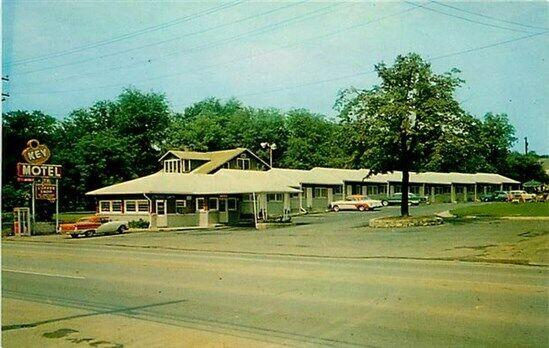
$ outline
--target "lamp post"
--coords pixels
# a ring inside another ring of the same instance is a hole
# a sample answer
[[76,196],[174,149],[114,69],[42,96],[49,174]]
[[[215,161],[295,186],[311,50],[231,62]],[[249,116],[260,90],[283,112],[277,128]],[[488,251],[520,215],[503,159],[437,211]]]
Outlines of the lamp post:
[[274,143],[262,142],[261,145],[262,148],[270,150],[269,151],[269,163],[271,168],[272,168],[273,162],[273,150],[276,150],[277,148],[276,144]]

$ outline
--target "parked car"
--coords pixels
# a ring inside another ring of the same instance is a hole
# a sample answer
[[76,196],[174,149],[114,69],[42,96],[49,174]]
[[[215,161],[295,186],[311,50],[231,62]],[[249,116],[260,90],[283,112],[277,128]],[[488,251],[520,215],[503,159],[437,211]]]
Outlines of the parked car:
[[336,212],[343,210],[360,210],[358,211],[372,210],[378,207],[382,207],[382,202],[379,200],[375,200],[363,195],[352,195],[345,198],[345,200],[335,201],[330,204],[330,209]]
[[[402,201],[402,193],[396,193],[386,198],[381,200],[384,206],[389,205],[400,205]],[[421,196],[413,193],[409,193],[408,196],[409,205],[418,205],[421,203],[428,203],[429,201],[427,196]]]
[[508,200],[509,191],[495,191],[485,195],[480,199],[485,202],[498,201],[503,202]]
[[76,238],[83,233],[86,237],[90,237],[96,234],[123,233],[128,229],[128,221],[112,221],[108,218],[95,216],[80,218],[76,223],[70,223],[60,224],[59,229],[59,234],[70,234],[72,238]]
[[510,202],[526,202],[533,201],[537,195],[528,193],[526,191],[522,190],[513,190],[509,192],[507,200]]

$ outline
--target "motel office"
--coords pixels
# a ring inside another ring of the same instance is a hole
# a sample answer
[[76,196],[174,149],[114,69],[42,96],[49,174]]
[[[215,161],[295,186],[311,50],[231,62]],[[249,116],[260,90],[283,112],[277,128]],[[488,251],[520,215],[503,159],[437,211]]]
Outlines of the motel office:
[[[230,150],[210,152],[169,151],[159,159],[159,172],[147,176],[98,189],[86,194],[96,198],[98,214],[117,220],[148,220],[153,227],[211,226],[217,224],[234,224],[276,220],[287,221],[294,214],[325,211],[332,201],[340,200],[351,194],[364,194],[375,198],[400,192],[401,173],[397,172],[368,176],[368,169],[356,169],[315,168],[308,170],[270,168],[268,164],[247,149],[239,148]],[[456,173],[427,173],[410,173],[410,192],[428,196],[431,202],[458,202],[475,201],[479,195],[498,190],[519,188],[520,183],[497,174],[479,173],[474,174]]]

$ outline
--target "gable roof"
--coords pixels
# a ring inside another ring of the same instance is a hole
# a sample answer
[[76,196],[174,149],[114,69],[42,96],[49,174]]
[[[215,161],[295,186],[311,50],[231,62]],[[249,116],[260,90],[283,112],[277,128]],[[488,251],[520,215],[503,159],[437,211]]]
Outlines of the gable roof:
[[217,169],[229,161],[241,154],[245,152],[253,157],[266,166],[266,168],[271,168],[268,164],[248,149],[244,148],[236,148],[234,149],[210,152],[207,154],[210,154],[210,161],[200,166],[192,171],[194,173],[199,173],[208,174]]
[[268,168],[271,168],[268,164],[248,149],[244,148],[237,148],[233,149],[207,152],[186,151],[172,150],[165,153],[159,160],[160,162],[171,153],[180,159],[191,160],[202,160],[207,162],[192,170],[191,173],[205,174],[209,174],[237,156],[245,152],[263,164]]
[[275,178],[263,171],[253,171],[231,170],[223,169],[213,175],[207,174],[185,173],[167,173],[162,171],[143,177],[109,186],[88,192],[86,195],[112,195],[135,194],[189,194],[198,195],[221,194],[266,193],[299,192],[299,190],[288,186],[285,181]]

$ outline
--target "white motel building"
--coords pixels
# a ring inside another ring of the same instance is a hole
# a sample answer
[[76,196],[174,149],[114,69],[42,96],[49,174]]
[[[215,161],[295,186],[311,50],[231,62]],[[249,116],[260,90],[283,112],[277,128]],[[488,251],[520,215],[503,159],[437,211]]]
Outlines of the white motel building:
[[[353,194],[363,194],[374,198],[400,192],[402,174],[398,172],[368,176],[369,169],[340,169],[319,167],[308,170],[273,168],[245,147],[211,152],[169,151],[160,158],[160,170],[150,175],[91,191],[86,194],[95,197],[97,204],[97,213],[115,220],[142,220],[150,222],[151,227],[169,227],[210,226],[220,224],[232,225],[257,221],[288,221],[293,214],[325,211],[331,202]],[[483,173],[451,173],[424,172],[410,174],[410,192],[427,196],[431,202],[462,202],[475,201],[479,195],[498,190],[507,190],[520,187],[520,182],[497,174]]]

